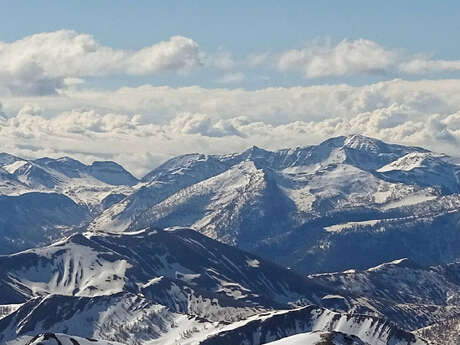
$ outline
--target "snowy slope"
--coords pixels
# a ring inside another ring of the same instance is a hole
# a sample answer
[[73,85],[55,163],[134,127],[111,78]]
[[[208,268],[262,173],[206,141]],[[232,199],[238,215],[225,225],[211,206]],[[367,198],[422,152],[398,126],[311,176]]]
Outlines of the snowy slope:
[[[270,312],[252,316],[247,319],[230,324],[210,322],[200,318],[170,312],[165,307],[151,303],[139,296],[127,294],[118,294],[93,298],[61,296],[54,296],[30,301],[16,312],[0,321],[3,331],[0,335],[0,344],[26,344],[39,329],[47,333],[57,333],[59,337],[68,338],[58,333],[77,334],[82,338],[94,338],[130,344],[158,344],[167,345],[180,344],[184,345],[237,344],[259,345],[298,334],[310,334],[310,340],[319,334],[323,339],[352,340],[359,344],[384,345],[388,344],[401,345],[425,345],[426,342],[382,319],[356,314],[340,314],[327,309],[312,306],[291,310]],[[16,328],[3,327],[12,324],[21,325]]]
[[[19,340],[28,339],[38,333],[47,332],[71,334],[86,338],[93,338],[114,341],[132,345],[142,344],[160,337],[179,327],[180,331],[185,333],[189,330],[212,327],[212,323],[192,317],[188,318],[183,315],[170,312],[166,307],[151,302],[139,296],[124,293],[107,296],[102,296],[90,298],[52,295],[44,298],[32,299],[14,313],[0,320],[0,344],[13,344]],[[177,338],[181,339],[182,336],[180,332]]]
[[[206,320],[210,324],[196,336],[210,335],[216,321],[220,328],[261,312],[313,304],[336,310],[365,314],[382,319],[389,319],[408,329],[415,329],[440,321],[458,312],[460,277],[457,266],[453,265],[424,269],[402,262],[386,264],[348,277],[352,272],[304,277],[253,255],[215,241],[191,230],[179,229],[149,230],[120,234],[96,233],[78,234],[49,246],[30,250],[12,255],[0,257],[0,302],[7,314],[0,323],[0,333],[6,332],[12,340],[14,334],[32,336],[43,331],[62,332],[80,336],[122,341],[126,339],[114,336],[105,328],[100,333],[88,334],[69,327],[66,316],[48,320],[45,327],[41,324],[43,316],[32,316],[31,311],[41,311],[34,306],[52,298],[58,298],[45,303],[51,309],[55,304],[69,306],[50,314],[69,313],[76,315],[86,309],[80,303],[93,305],[93,301],[103,301],[99,308],[116,303],[118,296],[139,296],[143,301],[167,308],[173,319],[193,317]],[[386,283],[392,276],[399,277],[393,284]],[[172,330],[166,330],[164,336],[170,337]],[[131,330],[130,337],[135,337]]]
[[209,333],[221,328],[232,322],[242,320],[259,312],[279,308],[288,308],[291,304],[321,303],[321,297],[335,291],[310,281],[294,273],[234,248],[220,243],[187,229],[170,229],[166,231],[152,230],[121,234],[78,234],[49,246],[30,250],[12,255],[0,257],[0,270],[1,304],[7,306],[23,302],[0,320],[0,344],[15,344],[42,332],[65,333],[72,335],[136,344],[152,343],[156,338],[158,344],[184,344],[189,340],[195,343]]
[[[105,248],[98,246],[81,235],[74,235],[67,240],[61,241],[47,247],[28,250],[24,252],[8,256],[0,256],[0,263],[4,284],[21,293],[25,302],[29,298],[51,294],[56,294],[72,296],[85,296],[89,297],[117,293],[123,290],[126,269],[130,266],[127,261],[121,258]],[[8,302],[9,295],[5,293],[0,299],[2,303]]]
[[[2,275],[0,282],[19,291],[26,291],[24,299],[53,293],[89,297],[116,293],[125,290],[136,292],[142,291],[146,293],[156,285],[171,284],[170,280],[175,280],[177,285],[181,283],[197,289],[207,291],[209,295],[220,296],[249,305],[261,305],[273,306],[291,303],[319,303],[321,297],[335,290],[317,284],[262,259],[215,241],[188,229],[147,230],[134,233],[118,234],[78,234],[50,246],[31,250],[12,255],[0,257],[0,264]],[[9,295],[5,295],[0,301],[5,305],[8,301]]]
[[248,160],[238,164],[218,175],[183,189],[137,216],[129,229],[134,229],[146,227],[153,222],[156,226],[169,226],[173,224],[199,229],[201,233],[226,243],[237,245],[258,236],[258,233],[268,231],[264,224],[271,223],[273,228],[279,218],[286,215],[290,206],[286,201],[284,194],[278,189],[270,173],[262,169],[258,169],[253,162]]
[[[0,336],[0,344],[17,344],[30,338],[41,329],[42,332],[77,334],[81,337],[102,339],[132,344],[204,344],[262,344],[301,333],[323,332],[333,339],[347,339],[374,345],[394,344],[396,345],[427,344],[415,336],[382,319],[358,314],[340,314],[327,309],[312,306],[291,310],[269,312],[252,316],[247,319],[229,324],[210,322],[204,319],[170,312],[164,307],[150,302],[139,296],[127,294],[117,294],[92,298],[61,296],[52,296],[28,302],[16,312],[0,321],[2,332]],[[20,326],[15,328],[8,327],[15,324]]]
[[[118,218],[125,219],[124,227],[116,227],[122,229],[144,226],[146,222],[154,223],[158,221],[158,210],[167,208],[164,222],[172,225],[180,220],[185,226],[193,226],[194,222],[170,217],[170,209],[174,208],[175,200],[181,204],[176,207],[183,209],[184,196],[194,197],[194,191],[198,192],[196,198],[202,200],[203,188],[215,192],[214,201],[219,199],[217,192],[224,193],[223,188],[237,189],[239,176],[244,179],[248,169],[241,168],[242,165],[250,166],[261,173],[268,174],[272,171],[277,186],[284,191],[288,200],[292,200],[298,212],[305,218],[305,213],[324,213],[334,207],[348,207],[386,203],[390,200],[399,199],[404,196],[416,192],[416,187],[386,183],[374,177],[372,173],[357,167],[361,162],[354,158],[353,164],[342,164],[347,161],[350,149],[346,146],[341,147],[337,141],[344,138],[338,138],[334,141],[326,142],[317,147],[310,147],[294,150],[274,152],[253,148],[238,155],[213,156],[191,155],[176,158],[147,175],[150,179],[172,175],[178,191],[168,191],[166,195],[148,201],[151,205],[149,211],[146,204],[134,212],[124,215],[124,206],[115,206],[93,222],[93,228],[105,228],[117,222]],[[200,219],[197,228],[206,227],[207,219]],[[228,202],[224,200],[220,201],[220,207],[234,202],[233,197]],[[208,214],[208,204],[201,205],[202,213]],[[139,196],[135,193],[129,198],[133,204]],[[150,193],[157,196],[157,191],[152,189]],[[150,187],[146,187],[142,194],[146,194]],[[252,193],[257,194],[260,188],[256,188]],[[216,181],[216,174],[221,182]],[[199,204],[191,207],[200,208]],[[185,191],[181,189],[190,185]],[[251,190],[246,193],[249,198]],[[181,181],[187,179],[187,184]],[[383,162],[388,161],[380,157]],[[436,195],[435,190],[430,193]],[[149,214],[153,217],[149,221]],[[381,156],[387,157],[388,153]],[[218,190],[220,184],[222,188]]]
[[187,228],[165,231],[153,230],[122,234],[98,234],[76,235],[47,247],[28,250],[17,254],[0,257],[0,305],[6,306],[24,303],[34,298],[56,294],[65,296],[90,297],[108,296],[123,292],[141,294],[149,300],[167,307],[172,311],[194,315],[216,321],[233,321],[243,319],[259,311],[314,303],[321,304],[324,296],[335,293],[334,289],[315,283],[288,270],[232,247],[219,243]]
[[279,311],[258,315],[236,324],[231,325],[210,336],[199,344],[206,345],[237,344],[254,345],[265,344],[297,334],[325,330],[342,333],[352,337],[347,337],[356,341],[357,336],[364,344],[381,345],[391,344],[396,345],[408,345],[412,344],[427,345],[425,341],[385,320],[369,316],[357,314],[340,314],[327,309],[314,306],[308,306],[302,308],[286,311]]
[[333,345],[362,345],[366,344],[358,338],[354,336],[347,335],[343,333],[337,332],[315,331],[316,332],[303,333],[283,338],[274,342],[266,343],[272,345],[320,345],[325,343]]
[[[413,330],[423,327],[429,335],[460,313],[460,275],[458,263],[428,266],[460,259],[460,223],[459,166],[457,160],[418,148],[395,145],[360,136],[331,138],[319,145],[272,152],[255,147],[238,154],[212,155],[191,154],[172,159],[145,176],[140,183],[115,162],[95,162],[91,167],[69,158],[26,160],[6,154],[0,154],[0,255],[78,233],[53,244],[0,258],[0,344],[23,344],[42,332],[54,332],[131,344],[221,344],[238,343],[257,344],[300,334],[284,341],[352,341],[373,344],[396,344],[423,343],[401,328]],[[333,272],[304,276],[266,261],[264,257],[302,273]],[[315,304],[303,309],[288,309]]]
[[[350,337],[355,336],[369,344],[405,344],[401,339],[411,336],[398,328],[415,329],[440,321],[458,312],[460,274],[456,264],[425,269],[404,260],[379,266],[363,272],[349,272],[304,277],[239,249],[218,242],[189,229],[176,228],[163,230],[149,229],[131,233],[88,233],[75,235],[49,246],[29,250],[12,255],[0,257],[0,304],[5,312],[0,321],[0,344],[17,344],[16,338],[23,342],[42,332],[55,332],[131,344],[199,344],[229,344],[224,339],[253,339],[261,329],[266,342],[295,334],[320,330],[341,332]],[[285,309],[312,304],[321,306],[290,310]],[[384,320],[391,320],[397,323],[398,327]],[[393,276],[398,280],[388,282]]]
[[224,172],[229,166],[219,161],[216,157],[194,154],[174,158],[157,168],[145,176],[142,180],[144,183],[131,195],[103,212],[100,216],[96,217],[88,228],[94,230],[123,231],[129,227],[135,217],[148,209],[152,206],[166,199],[180,190]]
[[29,190],[28,189],[28,187],[21,182],[6,170],[2,168],[0,168],[0,194],[7,195],[12,195],[19,194],[23,191]]
[[311,279],[324,282],[359,295],[365,295],[372,298],[382,298],[395,303],[412,303],[436,305],[443,305],[460,306],[460,288],[459,281],[453,279],[454,274],[460,277],[460,263],[453,263],[445,266],[423,267],[416,264],[407,259],[400,259],[389,263],[385,263],[375,267],[362,271],[353,270],[337,273],[329,273],[310,275]]
[[447,193],[460,193],[460,166],[452,163],[450,157],[444,155],[434,154],[430,152],[414,152],[408,154],[389,164],[384,166],[377,170],[386,179],[391,181],[394,180],[398,181],[405,180],[412,181],[412,183],[424,186],[438,186]]
[[[422,267],[406,259],[401,259],[374,267],[364,271],[350,270],[344,272],[310,275],[309,278],[316,282],[320,282],[347,292],[366,300],[361,300],[362,305],[366,304],[370,309],[375,311],[375,316],[382,316],[408,329],[415,330],[420,325],[427,326],[435,322],[440,322],[460,314],[460,263],[453,263],[445,265],[430,267]],[[358,304],[351,309],[362,313]]]
[[460,344],[460,315],[434,324],[424,328],[418,330],[414,333],[419,336],[430,341],[434,344],[441,345],[453,345]]

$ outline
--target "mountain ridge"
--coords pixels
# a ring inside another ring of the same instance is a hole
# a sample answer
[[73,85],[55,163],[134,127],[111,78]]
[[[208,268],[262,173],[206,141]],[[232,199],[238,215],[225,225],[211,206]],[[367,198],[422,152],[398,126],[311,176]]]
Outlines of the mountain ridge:
[[[253,338],[254,328],[249,324],[262,322],[281,313],[287,324],[276,338],[264,338],[270,340],[304,332],[334,330],[351,336],[364,337],[360,330],[368,329],[369,324],[374,324],[371,339],[373,344],[386,343],[387,332],[377,333],[380,326],[392,333],[397,344],[411,344],[418,339],[402,329],[408,326],[419,328],[441,319],[439,315],[427,320],[422,313],[417,313],[418,305],[407,304],[400,310],[388,310],[383,305],[385,300],[371,300],[364,296],[351,294],[344,289],[336,289],[331,282],[300,275],[251,254],[213,240],[189,229],[145,229],[134,233],[96,233],[76,234],[50,246],[33,249],[7,256],[0,256],[0,283],[3,293],[0,305],[20,304],[0,319],[0,344],[10,344],[15,338],[28,339],[40,333],[67,333],[71,336],[88,337],[131,344],[143,344],[153,339],[169,344],[194,344],[220,341],[237,332]],[[401,316],[413,314],[413,323],[389,323],[386,317],[397,319],[391,314],[397,312]],[[439,269],[439,272],[457,272],[452,270]],[[305,325],[292,328],[292,323]],[[340,319],[347,320],[346,329]],[[412,341],[403,342],[408,335]],[[270,334],[268,327],[262,334]],[[432,303],[442,303],[434,298]]]

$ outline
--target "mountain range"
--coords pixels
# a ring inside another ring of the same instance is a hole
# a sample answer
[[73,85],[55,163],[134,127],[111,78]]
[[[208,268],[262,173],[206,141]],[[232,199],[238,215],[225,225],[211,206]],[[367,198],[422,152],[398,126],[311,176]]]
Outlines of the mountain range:
[[456,340],[460,310],[460,164],[457,158],[419,148],[392,144],[359,135],[329,139],[318,145],[274,151],[253,147],[241,153],[218,155],[190,154],[172,158],[139,179],[115,162],[97,162],[87,165],[70,158],[30,160],[0,153],[0,291],[0,344],[206,344],[428,344],[448,345]]

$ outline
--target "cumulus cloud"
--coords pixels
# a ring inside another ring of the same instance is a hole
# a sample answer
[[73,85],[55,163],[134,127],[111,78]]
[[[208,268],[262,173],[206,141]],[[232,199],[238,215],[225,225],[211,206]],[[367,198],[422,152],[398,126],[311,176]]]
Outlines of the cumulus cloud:
[[201,64],[200,57],[200,50],[198,44],[189,38],[181,36],[175,36],[166,41],[159,42],[151,46],[136,51],[118,50],[103,45],[96,41],[93,36],[86,34],[81,34],[71,30],[62,30],[54,32],[35,34],[10,43],[0,42],[0,87],[4,93],[31,95],[42,95],[51,94],[66,85],[82,81],[74,78],[93,76],[98,76],[116,73],[125,74],[148,74],[163,71],[178,71],[194,67]]
[[252,91],[221,89],[210,90],[197,87],[176,88],[146,86],[102,92],[77,91],[58,96],[29,98],[26,106],[23,99],[4,99],[4,107],[9,116],[0,120],[0,143],[2,150],[31,157],[68,155],[87,161],[98,159],[113,159],[122,163],[139,176],[171,156],[192,152],[217,153],[238,152],[252,145],[276,149],[314,144],[333,136],[359,133],[392,142],[426,147],[435,151],[457,155],[460,139],[460,80],[412,81],[394,80],[358,87],[337,85],[285,88],[270,88]]
[[[452,60],[432,59],[419,55],[411,55],[396,49],[388,49],[373,41],[365,39],[349,40],[345,39],[336,44],[326,41],[311,43],[299,49],[291,49],[280,54],[277,59],[277,68],[282,71],[298,71],[307,78],[333,77],[348,76],[362,74],[392,74],[421,75],[460,71],[460,60]],[[267,53],[250,56],[249,64],[259,65],[265,63],[270,55]]]
[[200,52],[198,44],[189,38],[179,36],[175,36],[166,41],[160,42],[150,47],[144,48],[129,55],[124,62],[126,72],[136,74],[147,74],[159,71],[169,70],[170,71],[176,71],[194,67],[201,64],[199,56]]
[[442,121],[446,126],[454,131],[460,131],[460,111],[459,111],[444,118]]
[[394,49],[388,49],[377,43],[367,39],[343,40],[336,44],[326,41],[311,43],[299,49],[292,49],[278,54],[271,52],[253,53],[238,59],[231,52],[219,47],[216,52],[203,52],[195,41],[188,37],[174,36],[168,39],[137,50],[116,49],[102,44],[91,35],[68,30],[34,34],[13,42],[0,42],[0,96],[47,96],[73,89],[84,82],[87,77],[103,77],[109,75],[147,75],[162,72],[181,72],[190,70],[198,66],[226,71],[218,81],[223,84],[242,83],[247,80],[246,76],[252,71],[263,68],[273,71],[294,71],[308,78],[351,76],[361,74],[416,75],[460,71],[460,60],[435,60],[423,57],[405,55]]
[[327,42],[323,44],[315,44],[309,45],[301,49],[296,49],[290,50],[284,53],[279,57],[278,66],[279,70],[297,70],[304,74],[307,78],[311,78],[349,75],[363,73],[382,73],[395,61],[395,54],[372,41],[363,39],[353,40],[355,41],[344,40],[335,45]]
[[165,124],[179,114],[190,113],[206,114],[218,120],[222,120],[245,116],[254,121],[276,124],[288,123],[299,120],[306,121],[320,121],[325,119],[339,117],[348,118],[352,115],[389,107],[394,104],[404,105],[418,111],[422,114],[452,114],[460,110],[460,80],[434,80],[408,81],[396,79],[357,87],[344,84],[301,87],[282,87],[253,90],[219,88],[215,89],[208,89],[196,86],[175,88],[165,86],[157,87],[148,85],[132,88],[125,87],[112,91],[69,90],[59,95],[44,97],[11,97],[2,99],[4,111],[9,114],[17,114],[26,103],[33,104],[42,107],[44,116],[52,117],[72,109],[82,110],[89,109],[104,113],[142,114],[144,121]]
[[172,120],[168,126],[163,129],[177,133],[190,134],[199,134],[203,136],[210,137],[243,136],[241,132],[236,128],[245,122],[245,118],[241,117],[227,120],[216,120],[209,116],[204,114],[181,114]]

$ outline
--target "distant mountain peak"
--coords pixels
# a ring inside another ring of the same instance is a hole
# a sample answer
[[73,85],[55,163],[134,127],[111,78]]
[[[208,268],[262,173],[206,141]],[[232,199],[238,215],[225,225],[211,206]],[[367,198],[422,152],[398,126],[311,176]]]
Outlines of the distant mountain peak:
[[253,145],[244,151],[244,153],[250,154],[265,153],[271,152],[257,146]]
[[380,147],[383,143],[382,141],[373,138],[358,134],[352,134],[354,135],[347,136],[344,142],[344,146],[359,150],[363,150],[367,151],[378,152]]
[[402,157],[379,169],[378,172],[385,172],[389,171],[398,170],[409,171],[418,168],[434,168],[439,165],[448,162],[443,162],[442,158],[447,157],[441,154],[437,154],[430,152],[411,152]]
[[61,162],[80,163],[81,165],[81,162],[73,158],[66,156],[62,157],[59,158],[55,160]]

